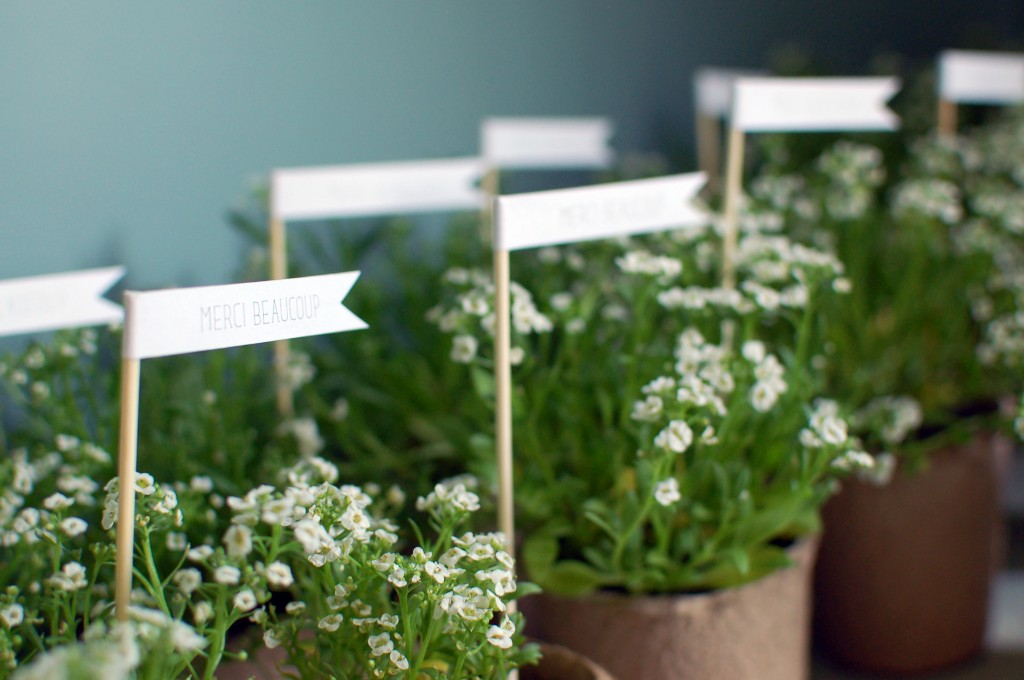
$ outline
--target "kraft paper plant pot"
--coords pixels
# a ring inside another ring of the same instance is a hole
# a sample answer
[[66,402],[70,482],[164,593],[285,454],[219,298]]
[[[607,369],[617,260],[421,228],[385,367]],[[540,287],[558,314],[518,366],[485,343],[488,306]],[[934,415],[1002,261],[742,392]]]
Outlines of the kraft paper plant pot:
[[562,646],[546,643],[541,643],[541,647],[543,656],[539,665],[523,667],[519,672],[520,680],[617,680],[614,676],[591,660]]
[[[613,675],[589,659],[564,647],[541,642],[542,658],[538,665],[525,667],[519,670],[520,680],[618,680]],[[272,650],[260,648],[249,661],[234,661],[221,664],[217,671],[217,679],[222,680],[282,680],[293,676],[297,672],[294,668],[286,667],[283,672],[277,669],[284,660],[284,651],[280,648]]]
[[745,586],[708,593],[648,596],[633,596],[616,593],[600,593],[584,598],[567,598],[544,594],[526,599],[539,638],[562,645],[591,659],[619,678],[673,680],[806,680],[809,676],[811,577],[818,539],[807,539],[796,543],[790,552],[794,565]]
[[909,675],[944,668],[972,658],[983,650],[991,576],[1001,559],[1002,529],[999,510],[1000,472],[1013,447],[1003,435],[981,434],[966,444],[935,451],[926,470],[910,476],[899,471],[888,485],[880,487],[851,479],[823,508],[824,530],[815,577],[815,640],[826,654],[839,663],[855,669],[877,673]]

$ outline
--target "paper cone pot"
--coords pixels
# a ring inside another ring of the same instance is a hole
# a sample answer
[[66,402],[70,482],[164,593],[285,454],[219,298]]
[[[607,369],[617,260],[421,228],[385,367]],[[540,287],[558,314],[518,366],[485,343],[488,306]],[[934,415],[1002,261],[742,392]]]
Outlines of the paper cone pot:
[[567,647],[595,661],[621,679],[657,678],[663,680],[805,680],[809,677],[810,653],[811,576],[817,547],[817,538],[800,541],[789,550],[794,565],[744,586],[709,593],[653,596],[633,596],[615,593],[603,593],[577,599],[546,595],[528,598],[523,604],[531,626],[536,626],[537,637]]
[[899,471],[888,485],[880,487],[851,479],[824,507],[824,530],[815,579],[815,640],[832,659],[851,668],[890,675],[920,673],[950,666],[979,654],[983,648],[991,577],[1000,559],[999,471],[1012,449],[1009,440],[1000,435],[982,434],[965,444],[932,452],[927,470],[909,476]]

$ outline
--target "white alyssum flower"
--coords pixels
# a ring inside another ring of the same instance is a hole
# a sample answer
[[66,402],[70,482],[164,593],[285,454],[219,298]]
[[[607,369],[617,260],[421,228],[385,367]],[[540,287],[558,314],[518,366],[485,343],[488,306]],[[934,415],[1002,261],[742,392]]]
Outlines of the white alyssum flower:
[[681,496],[678,481],[675,477],[670,477],[657,483],[654,493],[657,502],[664,507],[668,507],[681,500]]
[[237,567],[230,565],[221,565],[215,569],[213,577],[215,582],[225,585],[236,585],[240,582],[241,576],[241,572]]
[[648,396],[643,400],[635,402],[631,416],[635,420],[647,422],[653,422],[658,420],[662,415],[664,408],[664,402],[661,397],[652,394]]
[[388,632],[384,632],[377,635],[373,635],[369,637],[367,641],[370,648],[372,656],[377,657],[390,654],[394,649],[394,645]]
[[654,441],[656,446],[669,450],[676,453],[684,453],[691,446],[694,436],[693,432],[689,425],[683,420],[671,420],[666,428],[660,431]]
[[462,334],[454,337],[452,341],[452,349],[450,354],[450,358],[457,363],[469,364],[476,358],[478,349],[478,342],[474,336]]
[[76,537],[81,535],[88,529],[88,523],[77,517],[69,517],[61,521],[59,528],[67,537]]
[[189,550],[187,554],[187,560],[194,562],[203,562],[213,555],[214,549],[208,545],[199,545]]
[[487,634],[487,642],[500,649],[510,649],[513,643],[512,639],[515,633],[515,625],[507,616],[502,619],[500,625],[493,625],[489,627]]
[[85,567],[77,562],[70,562],[62,566],[60,571],[56,573],[47,580],[47,584],[56,589],[73,592],[85,588],[88,584]]
[[193,568],[184,568],[177,572],[172,579],[174,583],[186,596],[191,594],[197,590],[202,583],[202,576],[200,570]]
[[241,612],[249,612],[257,606],[256,596],[251,589],[244,589],[235,594],[233,601],[233,606]]
[[224,533],[222,540],[228,555],[232,557],[243,558],[250,554],[253,548],[252,535],[252,530],[248,526],[237,524],[233,524]]
[[24,608],[19,603],[12,603],[0,609],[0,622],[8,629],[12,629],[17,626],[21,625],[24,620]]
[[74,504],[74,500],[67,497],[63,494],[58,492],[55,492],[43,500],[43,506],[47,509],[55,512],[69,508]]
[[321,618],[317,624],[319,629],[329,632],[333,632],[337,631],[344,620],[344,616],[339,613],[334,613]]
[[290,586],[294,583],[294,577],[290,568],[287,564],[276,560],[267,566],[265,572],[265,577],[269,585],[278,588],[286,588]]

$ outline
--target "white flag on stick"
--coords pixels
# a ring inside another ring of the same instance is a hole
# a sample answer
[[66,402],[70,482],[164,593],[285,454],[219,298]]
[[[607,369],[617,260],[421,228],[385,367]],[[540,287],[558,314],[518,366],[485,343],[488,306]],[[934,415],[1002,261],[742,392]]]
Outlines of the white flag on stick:
[[951,50],[941,53],[939,60],[939,95],[941,99],[951,102],[981,104],[1006,104],[1024,101],[1024,54]]
[[899,90],[899,80],[893,77],[777,78],[741,78],[735,82],[731,124],[733,128],[747,132],[870,130],[892,130],[899,126],[899,118],[885,104]]
[[279,169],[272,172],[271,211],[275,217],[284,221],[344,217],[362,217],[404,213],[476,210],[481,208],[484,198],[478,185],[483,172],[483,163],[478,157],[424,161],[416,161]]
[[607,168],[611,163],[615,154],[608,143],[613,133],[611,120],[601,117],[553,117],[527,118],[491,118],[484,121],[482,127],[482,152],[488,167],[507,169]]
[[127,311],[123,357],[127,359],[142,359],[245,345],[366,328],[367,324],[341,304],[358,277],[359,271],[325,275],[227,285],[126,293],[125,302]]
[[693,204],[694,198],[705,182],[705,173],[695,173],[621,182],[603,185],[504,196],[496,198],[495,245],[496,250],[514,250],[688,226],[707,222],[708,216]]
[[0,336],[73,328],[119,322],[124,318],[121,306],[102,297],[126,273],[123,266],[112,267],[6,280],[0,282]]

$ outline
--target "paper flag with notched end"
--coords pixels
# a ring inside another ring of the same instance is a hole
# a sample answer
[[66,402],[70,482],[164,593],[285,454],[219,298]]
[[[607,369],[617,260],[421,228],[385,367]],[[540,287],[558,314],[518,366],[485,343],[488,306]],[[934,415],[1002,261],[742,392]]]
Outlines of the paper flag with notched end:
[[125,273],[124,266],[111,267],[13,279],[0,282],[0,336],[66,329],[120,322],[123,318],[123,309],[117,304],[102,297]]
[[940,98],[951,102],[981,104],[1006,104],[1024,101],[1024,54],[951,50],[941,53],[939,60],[939,81],[938,86]]
[[359,277],[359,272],[341,273],[268,281],[143,292],[125,292],[125,337],[123,354],[126,359],[143,359],[361,329],[368,326],[341,303]]
[[696,195],[706,181],[705,173],[695,173],[621,182],[593,186],[502,196],[495,199],[495,249],[508,251],[703,224],[710,218],[693,204]]
[[876,130],[891,130],[899,127],[899,117],[886,107],[886,103],[899,89],[899,79],[891,77],[847,77],[825,78],[797,77],[767,77],[763,78],[740,78],[735,83],[731,120],[732,128],[746,132]]
[[484,197],[478,185],[483,173],[483,163],[478,157],[425,161],[412,161],[280,169],[272,173],[271,210],[273,215],[281,220],[320,219],[346,217],[364,217],[407,213],[476,210],[482,208]]
[[524,117],[520,118],[490,118],[483,121],[481,132],[482,155],[488,167],[506,169],[588,169],[609,167],[615,155],[608,143],[613,133],[611,120],[601,117]]

